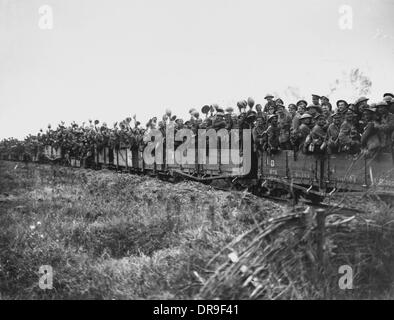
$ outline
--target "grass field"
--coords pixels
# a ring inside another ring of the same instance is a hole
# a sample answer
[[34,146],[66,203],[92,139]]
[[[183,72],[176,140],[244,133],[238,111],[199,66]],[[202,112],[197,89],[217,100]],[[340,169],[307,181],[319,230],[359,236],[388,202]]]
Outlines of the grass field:
[[[333,299],[374,298],[392,299],[394,290],[394,231],[390,228],[394,218],[393,209],[386,206],[377,209],[375,204],[362,199],[371,214],[343,223],[343,217],[333,216],[327,222],[327,232],[325,240],[326,266],[324,273],[316,272],[315,234],[313,229],[291,225],[270,238],[255,242],[264,231],[259,229],[262,224],[269,227],[271,219],[285,215],[296,208],[289,208],[243,192],[213,190],[210,186],[192,182],[173,184],[144,176],[52,166],[0,161],[0,299],[242,299],[255,298],[302,299]],[[338,288],[338,266],[344,264],[354,265],[355,290],[343,291]],[[39,289],[39,267],[48,264],[53,268],[53,290]],[[228,262],[231,252],[238,252],[244,265]],[[230,248],[225,247],[246,233],[251,236],[239,241]]]
[[[206,277],[214,271],[218,262],[207,267],[207,262],[227,243],[246,230],[257,221],[282,213],[282,208],[271,202],[245,195],[241,192],[228,192],[214,191],[208,186],[190,182],[183,182],[176,185],[143,176],[119,174],[107,171],[95,171],[8,162],[0,162],[0,295],[4,299],[166,299],[197,298],[201,286]],[[53,290],[41,290],[38,285],[40,265],[51,265],[54,271]]]

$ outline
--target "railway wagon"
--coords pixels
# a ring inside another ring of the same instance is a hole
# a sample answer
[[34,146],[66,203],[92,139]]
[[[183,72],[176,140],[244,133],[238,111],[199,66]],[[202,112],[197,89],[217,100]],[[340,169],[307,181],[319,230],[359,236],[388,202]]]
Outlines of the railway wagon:
[[258,170],[257,174],[259,182],[263,192],[272,195],[282,195],[289,192],[296,200],[302,194],[314,201],[320,201],[323,196],[322,183],[321,176],[322,178],[324,167],[324,158],[320,155],[308,155],[300,152],[296,153],[291,150],[282,150],[275,154],[260,153],[258,160]]
[[[184,163],[180,164],[175,161],[166,164],[166,170],[171,174],[175,173],[198,181],[207,181],[211,180],[233,178],[247,175],[251,173],[248,168],[249,168],[244,158],[235,152],[229,149],[223,149],[211,150],[202,148],[200,149],[196,149],[195,152],[190,155],[190,163]],[[170,153],[172,157],[174,157],[174,153]]]
[[[186,164],[170,163],[166,157],[175,157],[174,153],[165,155],[165,162],[161,164],[148,164],[144,162],[143,152],[139,149],[131,149],[123,147],[116,149],[107,148],[96,149],[91,156],[92,161],[64,155],[61,149],[50,146],[46,146],[26,159],[39,162],[55,162],[76,167],[107,168],[130,172],[154,175],[169,178],[179,177],[205,182],[210,182],[217,179],[226,179],[232,183],[239,178],[248,185],[256,187],[259,193],[277,194],[281,195],[286,194],[297,201],[300,195],[315,202],[321,202],[325,196],[335,192],[364,192],[368,190],[374,190],[379,195],[394,196],[394,161],[391,153],[379,153],[372,157],[366,157],[362,155],[337,154],[323,155],[296,153],[291,150],[282,150],[275,154],[271,154],[264,152],[245,152],[252,157],[248,158],[239,153],[238,164],[234,164],[232,150],[226,150],[208,151],[204,149],[196,150],[192,157],[196,161]],[[7,160],[21,161],[25,159],[13,154],[1,156]],[[251,162],[249,167],[246,162]]]
[[361,192],[365,191],[369,188],[374,188],[375,191],[382,192],[393,192],[394,188],[394,168],[392,155],[388,153],[378,153],[372,158],[361,155],[338,154],[322,155],[311,155],[299,153],[297,154],[290,150],[284,151],[272,155],[264,153],[259,157],[258,176],[262,182],[262,186],[270,193],[280,190],[305,195],[312,200],[319,200],[326,195],[337,191],[342,192]]
[[357,191],[363,191],[367,188],[373,188],[377,191],[390,190],[394,190],[394,167],[392,153],[378,153],[372,157],[365,157],[360,155],[356,156],[343,154],[333,155],[327,155],[325,165],[326,167],[324,179],[326,183],[326,188],[331,189]]

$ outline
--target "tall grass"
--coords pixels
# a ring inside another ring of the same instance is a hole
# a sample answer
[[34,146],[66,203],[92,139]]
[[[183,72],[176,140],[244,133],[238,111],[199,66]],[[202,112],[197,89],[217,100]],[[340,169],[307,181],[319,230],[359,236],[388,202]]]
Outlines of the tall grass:
[[[226,192],[214,191],[208,186],[190,182],[185,182],[175,185],[142,176],[118,174],[110,172],[99,172],[29,164],[20,164],[15,168],[16,163],[0,162],[0,201],[0,292],[3,299],[80,299],[167,299],[196,298],[203,283],[216,268],[215,264],[207,267],[207,262],[224,246],[255,223],[255,219],[264,219],[283,212],[278,205],[237,192]],[[40,265],[51,265],[54,271],[53,290],[41,290],[38,286]]]

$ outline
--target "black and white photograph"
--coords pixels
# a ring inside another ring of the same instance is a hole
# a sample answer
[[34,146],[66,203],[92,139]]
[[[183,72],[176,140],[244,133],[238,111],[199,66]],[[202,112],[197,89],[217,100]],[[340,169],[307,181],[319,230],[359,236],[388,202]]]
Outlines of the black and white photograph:
[[0,0],[0,300],[143,300],[146,314],[156,318],[234,318],[245,314],[247,307],[241,303],[269,300],[394,300],[394,0]]

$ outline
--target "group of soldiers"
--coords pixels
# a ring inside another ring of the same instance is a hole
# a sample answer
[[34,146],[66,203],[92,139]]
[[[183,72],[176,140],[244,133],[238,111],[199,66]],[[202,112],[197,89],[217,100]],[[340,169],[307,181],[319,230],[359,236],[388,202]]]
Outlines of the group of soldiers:
[[[337,153],[344,152],[352,154],[356,154],[362,151],[371,154],[379,151],[388,152],[392,150],[394,139],[394,93],[385,93],[382,100],[377,103],[369,103],[368,97],[361,97],[352,103],[342,100],[336,101],[335,111],[327,97],[313,94],[310,105],[306,100],[299,100],[296,104],[290,103],[286,109],[283,100],[270,94],[265,95],[266,102],[264,107],[260,104],[256,104],[252,98],[240,101],[236,104],[240,112],[236,113],[232,107],[224,109],[216,105],[202,107],[201,113],[205,115],[204,119],[200,118],[200,114],[195,108],[189,111],[191,118],[185,122],[181,119],[171,118],[168,112],[158,124],[158,128],[164,128],[173,121],[176,129],[189,128],[195,132],[199,129],[230,129],[252,129],[254,149],[260,152],[266,151],[271,153],[275,153],[281,150],[290,150],[301,151],[305,153]],[[147,123],[147,129],[156,128],[156,117]]]
[[222,108],[216,104],[203,106],[200,111],[194,108],[189,110],[190,118],[185,121],[175,115],[168,108],[160,120],[156,117],[151,118],[144,128],[134,115],[110,127],[105,123],[100,124],[98,120],[80,125],[73,123],[67,126],[62,122],[55,130],[49,125],[45,133],[42,129],[36,136],[30,135],[22,142],[15,139],[7,139],[0,142],[0,151],[36,152],[41,146],[50,145],[56,148],[61,147],[62,151],[68,155],[83,158],[89,157],[96,150],[106,147],[115,148],[138,148],[142,151],[147,142],[144,138],[149,131],[156,129],[160,130],[164,137],[169,126],[173,127],[175,131],[187,128],[197,133],[198,129],[230,130],[235,129],[243,130],[251,129],[255,151],[275,153],[281,150],[293,150],[308,153],[335,153],[344,152],[354,154],[364,151],[370,153],[381,151],[388,152],[393,149],[394,133],[394,93],[385,93],[381,102],[371,104],[368,98],[362,96],[353,103],[342,100],[336,101],[335,111],[327,97],[312,94],[311,104],[304,100],[289,104],[286,109],[283,100],[270,94],[265,95],[266,102],[263,107],[251,98],[237,102],[238,113],[232,107]]
[[256,149],[269,151],[274,153],[280,150],[301,150],[305,153],[336,153],[343,152],[354,154],[362,151],[370,155],[380,151],[385,152],[392,151],[394,139],[394,95],[390,93],[384,93],[382,101],[375,103],[369,103],[368,97],[360,97],[353,104],[343,100],[337,100],[335,112],[328,98],[323,96],[312,95],[312,103],[308,104],[305,100],[301,100],[294,104],[290,104],[286,111],[282,99],[273,100],[272,95],[266,95],[268,101],[265,108],[268,112],[258,115],[254,132],[254,138]]

